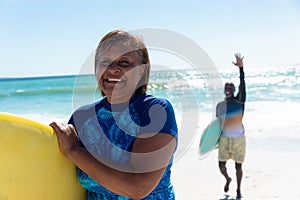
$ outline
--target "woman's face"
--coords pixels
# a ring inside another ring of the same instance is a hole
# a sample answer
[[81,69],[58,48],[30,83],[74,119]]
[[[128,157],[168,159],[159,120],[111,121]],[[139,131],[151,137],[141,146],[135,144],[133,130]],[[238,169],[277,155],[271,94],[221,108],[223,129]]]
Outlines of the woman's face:
[[96,71],[96,76],[98,84],[99,89],[107,96],[108,101],[112,104],[123,103],[128,101],[134,93],[139,86],[137,85],[142,77],[144,70],[144,66],[141,62],[141,58],[138,56],[137,52],[126,46],[121,44],[114,44],[114,45],[100,50],[97,56]]

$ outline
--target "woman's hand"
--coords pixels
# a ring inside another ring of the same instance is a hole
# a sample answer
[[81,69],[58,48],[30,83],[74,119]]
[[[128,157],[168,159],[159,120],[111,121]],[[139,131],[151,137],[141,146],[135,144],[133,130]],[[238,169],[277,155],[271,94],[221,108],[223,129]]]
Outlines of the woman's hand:
[[235,55],[236,59],[236,63],[232,62],[233,64],[241,68],[243,67],[243,60],[244,56],[242,57],[240,53],[236,53]]
[[64,155],[68,157],[68,155],[74,147],[78,146],[79,144],[78,140],[77,133],[73,125],[69,124],[65,125],[60,123],[54,122],[53,121],[50,125],[55,131],[57,135],[58,139],[59,146],[60,150]]

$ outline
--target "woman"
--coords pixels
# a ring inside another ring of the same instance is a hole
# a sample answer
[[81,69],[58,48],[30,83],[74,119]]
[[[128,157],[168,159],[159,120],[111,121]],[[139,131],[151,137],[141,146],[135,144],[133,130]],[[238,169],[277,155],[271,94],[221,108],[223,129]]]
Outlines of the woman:
[[91,200],[98,199],[175,199],[173,188],[170,180],[172,160],[177,142],[177,128],[174,111],[170,103],[165,99],[157,98],[151,95],[146,94],[150,71],[150,63],[147,49],[141,39],[125,31],[117,30],[109,33],[102,38],[97,48],[95,58],[95,73],[99,88],[104,98],[90,105],[85,105],[74,112],[69,121],[68,125],[63,125],[54,121],[50,124],[56,131],[61,152],[77,166],[78,181],[87,189],[87,199]]

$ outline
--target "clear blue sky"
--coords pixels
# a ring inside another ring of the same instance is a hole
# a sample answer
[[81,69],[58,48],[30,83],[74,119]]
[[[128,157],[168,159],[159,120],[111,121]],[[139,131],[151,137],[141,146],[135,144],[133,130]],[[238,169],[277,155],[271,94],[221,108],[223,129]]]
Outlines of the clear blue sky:
[[218,68],[224,68],[231,67],[231,62],[235,60],[233,54],[238,51],[243,53],[248,67],[275,67],[285,65],[300,64],[300,0],[294,0],[205,0],[184,1],[164,0],[155,0],[143,1],[131,0],[127,1],[121,0],[102,1],[98,0],[91,1],[77,0],[0,0],[0,77],[50,75],[76,74],[88,56],[92,52],[103,35],[114,29],[124,29],[128,30],[144,28],[157,28],[168,29],[182,34],[196,42],[205,50]]

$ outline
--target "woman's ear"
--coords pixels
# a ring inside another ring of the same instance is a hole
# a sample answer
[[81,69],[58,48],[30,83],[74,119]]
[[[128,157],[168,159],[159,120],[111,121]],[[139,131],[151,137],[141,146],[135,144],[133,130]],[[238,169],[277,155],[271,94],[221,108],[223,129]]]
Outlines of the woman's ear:
[[144,73],[146,68],[146,64],[141,64],[143,65],[140,65],[139,69],[139,73],[141,77],[142,77]]

